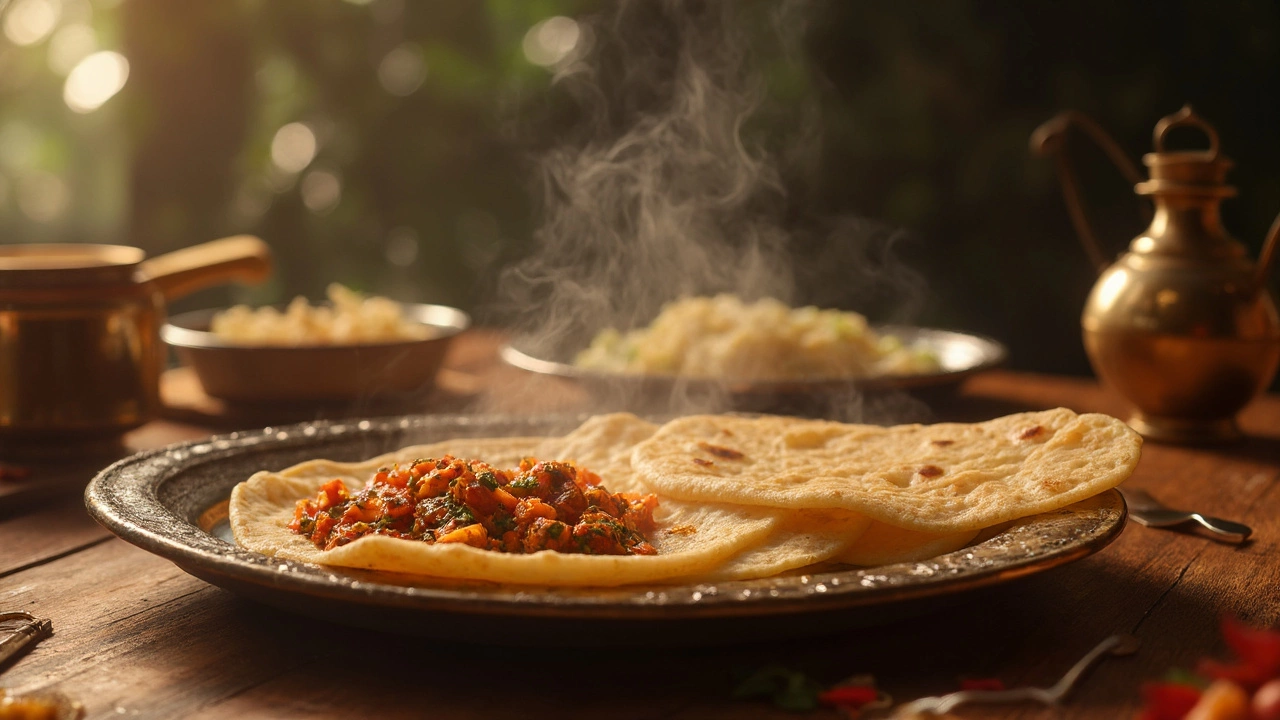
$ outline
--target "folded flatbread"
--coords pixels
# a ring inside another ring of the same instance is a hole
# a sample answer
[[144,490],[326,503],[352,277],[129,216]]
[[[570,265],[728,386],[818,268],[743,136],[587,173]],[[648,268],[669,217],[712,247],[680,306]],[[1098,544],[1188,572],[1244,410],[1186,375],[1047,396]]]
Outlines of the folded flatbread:
[[1058,509],[1118,485],[1133,472],[1140,455],[1141,437],[1121,421],[1103,414],[1080,414],[1060,409],[1016,414],[974,424],[951,423],[884,427],[782,417],[692,416],[672,420],[635,448],[631,463],[648,488],[660,496],[693,502],[711,500],[782,509],[841,509],[865,515],[882,523],[917,532],[945,534],[979,530],[1009,520]]

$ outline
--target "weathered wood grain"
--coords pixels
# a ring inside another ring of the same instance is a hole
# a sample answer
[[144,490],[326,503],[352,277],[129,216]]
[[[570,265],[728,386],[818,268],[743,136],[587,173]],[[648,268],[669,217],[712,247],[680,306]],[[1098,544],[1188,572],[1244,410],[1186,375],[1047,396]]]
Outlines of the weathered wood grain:
[[0,517],[0,578],[104,540],[111,535],[88,516],[81,498],[82,486],[70,488],[69,496],[57,499],[25,513],[12,513]]

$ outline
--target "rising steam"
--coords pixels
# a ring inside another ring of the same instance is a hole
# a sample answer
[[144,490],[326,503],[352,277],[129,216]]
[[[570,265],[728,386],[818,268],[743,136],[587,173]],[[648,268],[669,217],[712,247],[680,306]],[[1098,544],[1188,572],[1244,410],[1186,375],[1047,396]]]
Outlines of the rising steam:
[[[820,147],[813,107],[787,108],[793,141],[774,153],[751,121],[765,99],[765,84],[756,62],[760,43],[749,35],[743,14],[758,11],[762,4],[712,0],[619,2],[609,16],[582,20],[587,35],[597,41],[587,52],[569,58],[555,73],[554,88],[575,106],[575,120],[539,158],[542,222],[528,257],[504,270],[499,293],[527,352],[567,360],[603,327],[626,329],[649,323],[664,303],[685,296],[733,292],[748,300],[769,296],[787,302],[838,303],[850,294],[807,287],[830,279],[831,267],[855,261],[835,285],[844,286],[903,271],[889,260],[885,238],[858,221],[826,223],[818,236],[798,228],[778,167],[778,157],[814,161]],[[770,41],[794,60],[806,13],[799,2],[784,2],[767,22],[773,32]],[[793,242],[802,235],[807,241],[805,253],[824,260],[816,276],[811,268],[799,274],[806,284],[805,297],[796,298]]]
[[[570,62],[557,73],[554,83],[576,101],[582,117],[578,136],[546,152],[539,163],[544,221],[535,236],[534,253],[505,273],[501,285],[520,312],[519,328],[542,342],[541,352],[565,351],[565,344],[581,343],[583,334],[611,325],[625,328],[650,321],[662,303],[685,295],[736,292],[747,298],[770,296],[790,300],[792,275],[787,253],[787,235],[779,222],[786,198],[776,169],[763,150],[745,140],[744,126],[763,99],[763,83],[749,68],[747,44],[734,19],[734,3],[705,3],[693,11],[684,3],[669,1],[661,4],[661,37],[627,38],[627,27],[652,22],[653,3],[622,3],[609,24],[599,21],[594,34],[602,40],[593,53]],[[606,64],[625,67],[621,83],[605,87],[599,75]]]

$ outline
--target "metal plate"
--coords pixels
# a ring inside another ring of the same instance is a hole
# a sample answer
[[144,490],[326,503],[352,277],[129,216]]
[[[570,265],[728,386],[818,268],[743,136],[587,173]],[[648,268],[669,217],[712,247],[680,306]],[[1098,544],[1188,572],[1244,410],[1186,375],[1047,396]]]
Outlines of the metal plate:
[[571,357],[542,356],[532,349],[533,343],[518,338],[500,348],[500,357],[510,365],[534,373],[569,379],[581,384],[599,400],[609,406],[625,406],[645,410],[682,405],[681,400],[694,399],[687,406],[720,407],[744,410],[826,415],[823,401],[832,397],[847,397],[850,393],[908,391],[925,391],[952,388],[974,373],[999,366],[1008,356],[1003,344],[989,337],[943,330],[904,326],[879,326],[873,329],[878,333],[897,336],[905,344],[934,352],[941,366],[937,372],[865,378],[820,378],[790,381],[741,381],[661,375],[627,374],[580,368],[572,364]]
[[928,561],[862,569],[833,565],[759,580],[593,589],[572,589],[454,581],[325,567],[276,559],[239,548],[225,539],[225,505],[232,487],[260,469],[278,470],[308,459],[358,460],[411,444],[458,437],[551,435],[572,429],[581,418],[553,417],[533,418],[446,416],[410,416],[342,423],[313,423],[228,435],[137,454],[106,468],[87,486],[86,503],[94,518],[125,540],[172,561],[195,576],[277,607],[356,625],[480,641],[523,644],[528,642],[671,643],[707,642],[813,633],[880,622],[965,591],[1041,571],[1087,556],[1111,542],[1123,528],[1126,507],[1115,490],[1060,510],[1027,518],[993,532],[976,544]]

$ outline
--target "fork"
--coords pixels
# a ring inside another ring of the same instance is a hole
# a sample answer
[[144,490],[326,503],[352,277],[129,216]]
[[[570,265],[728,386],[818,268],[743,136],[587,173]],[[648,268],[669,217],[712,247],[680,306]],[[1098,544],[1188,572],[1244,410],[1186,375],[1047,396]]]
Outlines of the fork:
[[962,704],[971,703],[1008,703],[1032,700],[1047,705],[1056,705],[1070,692],[1085,673],[1101,658],[1106,655],[1123,656],[1133,654],[1138,649],[1139,641],[1134,635],[1118,634],[1106,638],[1072,666],[1057,683],[1047,688],[1025,687],[997,691],[983,690],[966,690],[935,697],[924,697],[898,707],[893,717],[905,720],[924,714],[944,714]]
[[1129,510],[1129,516],[1144,526],[1159,528],[1174,527],[1194,522],[1210,532],[1218,539],[1235,543],[1242,543],[1252,534],[1252,529],[1247,525],[1191,511],[1176,510],[1166,506],[1144,491],[1137,489],[1120,487],[1120,491],[1125,500]]
[[41,618],[24,611],[0,612],[0,623],[7,623],[13,621],[21,621],[20,625],[11,630],[9,634],[0,641],[0,666],[2,666],[30,643],[38,641],[52,633],[52,624],[50,620]]

